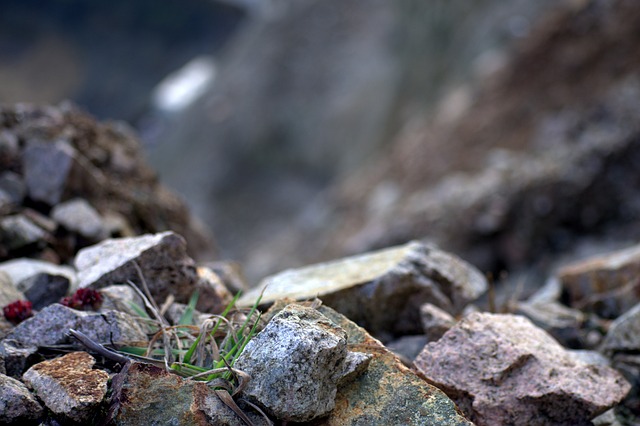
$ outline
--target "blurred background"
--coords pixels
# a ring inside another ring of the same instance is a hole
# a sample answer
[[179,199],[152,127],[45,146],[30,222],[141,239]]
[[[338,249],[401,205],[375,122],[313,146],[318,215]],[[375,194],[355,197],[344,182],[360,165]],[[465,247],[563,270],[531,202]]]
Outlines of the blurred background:
[[[635,182],[636,151],[616,151],[618,145],[601,137],[628,139],[617,124],[637,112],[635,104],[638,8],[630,1],[424,0],[108,0],[3,0],[0,7],[0,102],[56,103],[69,99],[101,120],[124,120],[138,131],[150,162],[165,183],[176,190],[214,233],[221,257],[240,260],[252,280],[280,269],[420,238],[432,239],[495,274],[541,260],[541,252],[574,249],[577,235],[620,243],[635,237],[636,193],[612,194],[614,182]],[[588,144],[561,154],[553,150],[596,139],[613,151],[597,156]],[[631,162],[608,180],[607,161],[617,154]],[[552,167],[562,157],[567,175]],[[614,233],[604,232],[613,223],[624,224]],[[583,168],[591,160],[601,163]]]

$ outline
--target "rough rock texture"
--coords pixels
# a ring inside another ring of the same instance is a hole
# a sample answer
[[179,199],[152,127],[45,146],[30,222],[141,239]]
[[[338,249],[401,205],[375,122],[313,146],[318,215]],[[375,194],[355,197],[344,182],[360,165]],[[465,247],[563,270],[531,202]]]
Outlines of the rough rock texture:
[[26,386],[16,379],[0,374],[0,423],[4,424],[37,425],[43,413],[43,409],[41,405],[33,395],[29,391]]
[[445,311],[430,303],[426,303],[420,307],[420,318],[424,334],[425,334],[429,341],[433,341],[437,340],[449,329],[457,322],[454,317]]
[[[80,248],[98,241],[106,235],[120,236],[173,229],[186,237],[193,252],[208,258],[212,253],[213,245],[205,230],[191,217],[183,203],[159,184],[155,175],[144,163],[139,143],[126,126],[114,123],[101,124],[68,104],[56,106],[19,105],[0,107],[0,187],[7,201],[0,210],[0,239],[9,219],[10,231],[35,238],[31,245],[18,247],[3,245],[0,249],[0,260],[23,256],[49,258],[57,263],[68,263]],[[53,229],[38,223],[27,217],[28,212],[37,214],[53,225]],[[77,203],[70,213],[67,201],[79,199],[84,206],[79,211]]]
[[68,294],[70,287],[70,281],[66,276],[60,275],[55,275],[47,273],[39,273],[23,280],[17,284],[17,288],[24,293],[27,300],[31,301],[34,309],[39,310],[53,303],[59,302],[59,300]]
[[243,394],[266,409],[268,413],[281,420],[300,422],[307,421],[328,414],[335,406],[335,397],[338,384],[345,375],[353,376],[368,364],[369,358],[352,355],[347,363],[347,334],[315,309],[291,304],[283,309],[271,319],[266,327],[248,343],[234,366],[253,377]]
[[533,425],[587,425],[591,419],[621,401],[630,389],[629,385],[619,373],[607,367],[596,365],[589,365],[579,362],[552,338],[525,318],[519,316],[475,313],[463,319],[437,342],[429,343],[415,361],[416,368],[432,383],[442,389],[457,402],[461,410],[478,425],[524,424]]
[[33,317],[22,322],[7,335],[7,339],[13,339],[23,344],[44,345],[54,345],[72,343],[82,347],[79,343],[70,337],[68,333],[69,329],[74,329],[83,333],[99,343],[147,341],[146,329],[129,315],[116,311],[109,311],[101,313],[79,311],[57,304],[52,304],[39,312]]
[[246,293],[238,303],[250,306],[264,289],[262,302],[269,302],[281,298],[291,298],[304,299],[320,297],[325,304],[335,309],[375,334],[384,337],[395,334],[420,334],[419,307],[427,301],[453,314],[461,312],[465,305],[478,297],[487,289],[486,279],[472,266],[455,256],[418,242],[412,242],[405,245],[330,262],[287,271],[267,278],[255,289]]
[[615,320],[611,325],[602,343],[601,349],[606,353],[611,354],[617,352],[626,352],[637,353],[640,349],[640,303]]
[[[309,424],[316,425],[345,426],[376,425],[393,425],[400,424],[410,426],[426,425],[431,426],[470,426],[472,423],[465,419],[453,402],[437,388],[430,385],[402,364],[399,359],[363,329],[343,315],[328,307],[320,306],[319,312],[346,331],[349,350],[370,355],[371,360],[365,371],[350,382],[339,386],[335,401],[335,409],[326,417],[314,420]],[[288,302],[279,300],[265,315],[267,318],[285,307]]]
[[547,332],[562,344],[567,347],[578,347],[593,346],[593,342],[588,341],[588,337],[586,335],[589,331],[583,327],[587,321],[587,315],[581,311],[570,308],[557,302],[524,302],[517,305],[514,313],[525,316],[537,326],[541,328]]
[[87,424],[94,421],[100,420],[99,413],[96,409],[102,402],[107,392],[107,383],[110,375],[104,371],[92,369],[95,359],[86,352],[73,352],[59,358],[39,363],[30,368],[23,376],[23,381],[34,390],[47,407],[54,413],[70,420]]
[[20,378],[28,367],[41,359],[37,353],[38,347],[35,345],[23,343],[7,338],[0,342],[0,359],[2,366],[2,373],[15,378]]
[[78,271],[79,287],[90,287],[96,289],[115,284],[123,284],[130,280],[142,288],[141,278],[133,262],[137,263],[152,295],[158,303],[162,303],[169,294],[175,295],[177,301],[185,304],[195,289],[198,279],[194,262],[186,253],[186,241],[180,236],[170,231],[162,233],[137,237],[106,240],[96,245],[80,250],[74,262]]
[[[118,426],[136,426],[146,424],[168,425],[173,424],[206,426],[210,425],[231,426],[244,426],[244,422],[214,394],[205,383],[186,380],[165,370],[148,364],[134,362],[125,367],[113,380],[112,406],[108,417]],[[263,418],[248,410],[244,410],[256,426],[266,425]]]
[[565,266],[558,273],[558,277],[567,296],[569,304],[587,311],[595,312],[605,318],[616,318],[640,301],[640,244],[623,250],[601,256],[597,256]]

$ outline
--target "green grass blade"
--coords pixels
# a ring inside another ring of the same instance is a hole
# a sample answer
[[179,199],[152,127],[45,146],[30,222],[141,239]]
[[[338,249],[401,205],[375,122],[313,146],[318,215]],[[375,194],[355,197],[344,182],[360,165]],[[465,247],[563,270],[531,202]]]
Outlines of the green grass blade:
[[180,319],[178,323],[180,325],[193,325],[193,315],[199,296],[199,292],[195,291],[191,296],[187,306]]
[[151,318],[146,311],[146,310],[136,303],[132,301],[128,301],[129,307],[139,316],[146,319],[151,319]]

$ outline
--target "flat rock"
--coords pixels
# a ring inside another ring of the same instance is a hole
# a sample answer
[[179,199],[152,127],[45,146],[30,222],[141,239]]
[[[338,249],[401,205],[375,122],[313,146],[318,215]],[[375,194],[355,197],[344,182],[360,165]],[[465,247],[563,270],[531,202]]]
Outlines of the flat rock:
[[243,393],[248,398],[263,407],[268,413],[281,420],[299,422],[308,421],[327,414],[334,408],[337,385],[344,375],[361,369],[357,364],[365,366],[369,360],[365,357],[350,357],[356,363],[346,368],[345,361],[348,354],[346,332],[313,308],[290,304],[273,317],[264,329],[249,342],[234,366],[250,375],[252,379]]
[[[317,310],[347,333],[347,346],[350,351],[368,354],[371,358],[366,370],[349,382],[339,385],[335,400],[335,408],[325,417],[312,421],[311,425],[344,426],[373,425],[444,426],[467,426],[472,425],[459,411],[453,401],[440,390],[424,381],[411,370],[405,367],[397,357],[363,329],[343,315],[328,307],[322,306]],[[268,313],[277,311],[285,306],[287,302],[277,301]]]
[[70,286],[70,282],[67,276],[44,273],[39,273],[23,280],[17,284],[17,289],[23,292],[26,299],[33,303],[33,309],[39,310],[53,303],[59,302],[69,292]]
[[473,313],[462,320],[445,334],[439,341],[427,344],[415,362],[416,368],[432,383],[442,389],[457,402],[462,411],[478,425],[524,424],[531,425],[589,425],[591,419],[620,402],[631,387],[618,372],[605,366],[590,365],[580,362],[546,333],[522,316]]
[[44,346],[71,343],[83,347],[68,335],[69,329],[74,329],[85,334],[93,340],[100,343],[123,342],[132,342],[147,341],[146,329],[129,315],[118,311],[108,311],[99,313],[80,311],[72,309],[56,303],[47,307],[32,317],[20,323],[7,335],[7,339],[12,339],[24,344]]
[[194,262],[186,253],[186,241],[172,231],[129,238],[109,239],[96,245],[80,250],[75,259],[75,265],[78,271],[79,288],[89,287],[96,289],[115,284],[123,284],[130,280],[141,287],[141,279],[135,266],[137,262],[151,294],[160,305],[170,293],[175,296],[176,301],[186,303],[196,287],[198,278]]
[[487,288],[486,280],[481,273],[467,263],[455,256],[419,242],[412,242],[405,245],[339,260],[286,271],[267,278],[256,288],[244,295],[239,301],[240,305],[251,306],[260,293],[264,291],[262,303],[271,302],[280,298],[307,299],[318,297],[328,306],[332,307],[376,335],[385,336],[396,334],[418,334],[422,331],[420,326],[419,307],[425,303],[431,303],[453,314],[459,313],[466,304],[480,296]]
[[49,142],[30,140],[23,152],[23,171],[29,197],[34,200],[44,202],[52,206],[60,202],[65,191],[66,183],[74,162],[75,151],[66,141]]
[[59,265],[40,260],[25,258],[20,258],[0,263],[0,270],[8,274],[11,278],[12,282],[16,284],[30,277],[40,273],[47,273],[53,275],[62,275],[68,278],[70,282],[72,290],[76,288],[77,279],[75,270],[69,266]]
[[604,352],[611,355],[616,352],[635,352],[640,351],[640,303],[618,318],[612,323],[603,341],[600,349]]
[[43,409],[41,405],[33,395],[29,391],[25,385],[16,379],[0,374],[0,423],[5,424],[36,425],[40,423],[40,419],[43,414]]
[[589,259],[571,264],[559,270],[558,275],[564,290],[569,298],[569,304],[584,310],[594,312],[605,318],[616,318],[639,302],[640,286],[640,244],[632,247],[601,256],[596,256]]
[[84,199],[77,198],[59,204],[54,207],[51,212],[51,217],[66,229],[75,232],[88,239],[97,241],[107,237],[107,232],[106,227],[99,213]]
[[[162,425],[191,425],[206,426],[210,425],[229,426],[244,426],[245,424],[230,408],[226,406],[204,382],[187,380],[152,365],[133,362],[124,368],[113,380],[113,394],[109,418],[115,426]],[[264,419],[255,413],[245,410],[246,414],[256,426],[266,425]]]
[[23,381],[36,392],[47,408],[57,415],[73,421],[86,424],[100,420],[100,413],[96,410],[106,396],[109,374],[104,371],[92,369],[95,359],[86,352],[73,352],[49,361],[44,361],[33,366],[23,375]]

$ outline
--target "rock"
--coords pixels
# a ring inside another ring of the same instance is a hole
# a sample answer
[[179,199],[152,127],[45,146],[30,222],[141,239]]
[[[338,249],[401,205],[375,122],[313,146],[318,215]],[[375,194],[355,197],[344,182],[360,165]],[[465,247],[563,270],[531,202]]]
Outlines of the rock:
[[46,273],[39,273],[23,280],[17,284],[18,290],[22,291],[27,299],[31,301],[34,309],[39,310],[53,303],[59,302],[69,292],[70,286],[70,280],[65,276]]
[[567,307],[557,302],[537,303],[523,302],[517,304],[515,312],[528,318],[537,326],[541,328],[550,334],[564,346],[573,348],[586,346],[586,335],[588,330],[583,329],[587,320],[587,316],[581,311]]
[[11,278],[6,272],[0,270],[0,309],[5,306],[9,304],[18,300],[24,300],[25,298],[24,294],[15,287]]
[[406,366],[412,365],[413,361],[422,350],[424,347],[430,340],[426,335],[416,335],[414,336],[403,336],[386,344],[385,346],[400,358]]
[[97,409],[105,397],[109,378],[109,374],[104,371],[92,369],[95,359],[86,352],[73,352],[49,361],[44,361],[33,366],[23,375],[23,382],[33,389],[49,410],[59,416],[77,422],[86,424],[101,420],[101,414]]
[[[263,407],[268,413],[281,420],[303,422],[328,414],[335,406],[335,397],[338,383],[345,374],[345,360],[348,354],[346,333],[315,309],[291,304],[283,309],[271,319],[265,328],[249,342],[234,366],[250,375],[252,379],[243,393],[248,398]],[[367,364],[369,360],[365,358],[359,358],[360,364]],[[356,366],[347,370],[359,370]]]
[[[417,376],[414,372],[403,366],[399,359],[383,346],[380,342],[369,335],[364,329],[329,307],[322,306],[317,309],[333,322],[346,331],[349,350],[371,355],[371,360],[366,370],[352,381],[338,388],[334,409],[326,418],[318,419],[313,425],[342,426],[400,424],[410,426],[426,425],[459,426],[473,424],[465,419],[451,400],[438,389]],[[265,316],[276,312],[285,306],[287,302],[277,301]]]
[[97,289],[114,284],[121,284],[132,281],[142,288],[140,276],[133,262],[137,263],[153,297],[160,305],[170,293],[175,296],[177,302],[186,303],[196,287],[198,278],[193,260],[186,255],[186,241],[180,236],[172,232],[165,232],[156,234],[130,238],[108,239],[96,245],[80,250],[75,260],[75,265],[78,271],[79,288],[89,287]]
[[221,278],[215,272],[208,268],[204,267],[198,267],[197,272],[199,279],[196,285],[196,289],[199,293],[199,297],[197,305],[199,310],[212,314],[217,314],[221,313],[233,298],[233,294],[228,289]]
[[420,307],[420,318],[423,330],[424,333],[429,341],[434,341],[439,339],[450,328],[455,325],[456,321],[454,317],[445,311],[430,303],[426,303]]
[[571,264],[559,270],[558,276],[569,299],[569,304],[584,310],[597,313],[600,317],[615,319],[640,301],[638,297],[640,290],[640,244],[607,255],[593,257],[589,259]]
[[134,317],[140,316],[131,306],[132,302],[145,310],[144,302],[136,292],[128,285],[112,285],[102,288],[100,291],[103,297],[103,302],[100,308],[100,312],[105,312],[111,310],[121,311]]
[[[171,324],[178,324],[180,319],[184,313],[187,307],[186,304],[177,303],[173,303],[168,309],[166,313],[165,312],[165,317],[169,320]],[[192,316],[193,320],[193,324],[197,326],[201,326],[206,319],[211,317],[212,315],[204,314],[194,309]]]
[[43,414],[43,409],[41,405],[33,395],[29,391],[26,386],[16,379],[0,374],[0,423],[5,424],[38,425]]
[[76,198],[55,206],[51,212],[51,217],[58,223],[68,230],[76,233],[92,241],[98,241],[107,237],[107,231],[102,219],[98,212],[84,199]]
[[623,426],[616,417],[614,409],[610,409],[604,413],[594,418],[592,422],[594,426]]
[[54,264],[39,260],[25,258],[21,258],[0,263],[0,271],[6,272],[11,278],[12,282],[19,283],[32,276],[42,273],[47,273],[53,275],[61,275],[67,277],[71,284],[71,290],[75,290],[77,281],[76,274],[73,268],[66,266]]
[[8,171],[0,174],[0,188],[4,193],[8,195],[10,202],[15,205],[20,205],[22,202],[26,193],[26,187],[20,176],[18,174]]
[[65,190],[67,181],[74,163],[75,151],[66,141],[46,142],[34,140],[29,140],[23,154],[23,171],[29,197],[34,200],[44,202],[51,206],[55,205],[61,201]]
[[4,218],[0,220],[0,242],[4,247],[10,251],[20,249],[41,242],[47,235],[44,230],[37,226],[33,222],[23,215],[12,215]]
[[20,378],[27,368],[35,362],[39,361],[41,357],[37,354],[38,346],[31,344],[25,344],[9,338],[6,338],[0,342],[0,358],[3,362],[4,370],[3,374],[16,378]]
[[240,298],[239,305],[251,306],[260,293],[264,291],[262,302],[271,302],[279,298],[309,299],[318,296],[326,305],[335,309],[373,333],[387,337],[394,334],[420,334],[419,307],[425,303],[431,303],[453,314],[459,313],[465,305],[482,294],[487,288],[486,280],[475,268],[455,256],[418,242],[412,242],[405,245],[335,261],[287,271],[267,278],[257,287]]
[[640,350],[640,303],[618,318],[611,324],[602,344],[600,350],[610,355],[616,352],[632,352]]
[[474,313],[463,319],[436,342],[429,343],[415,361],[416,368],[432,383],[442,389],[456,401],[463,412],[479,426],[503,424],[574,425],[589,424],[589,420],[620,402],[631,388],[619,373],[608,367],[584,364],[578,361],[546,333],[521,316]]
[[7,335],[7,339],[13,339],[23,344],[29,344],[43,346],[72,343],[78,347],[84,347],[68,335],[69,329],[74,329],[83,333],[93,340],[100,343],[123,342],[134,342],[147,341],[146,329],[129,315],[116,311],[108,311],[101,313],[78,311],[56,303],[47,307],[32,317],[22,322]]
[[208,268],[218,276],[229,290],[235,293],[239,291],[245,292],[250,288],[242,271],[242,267],[238,262],[222,261],[217,261],[215,262],[209,262],[204,265],[204,267]]
[[[124,368],[113,380],[113,395],[109,418],[115,426],[136,426],[146,424],[168,425],[173,424],[206,426],[210,425],[231,426],[245,426],[244,422],[228,407],[223,403],[205,383],[183,379],[158,367],[143,363],[133,362]],[[267,424],[262,417],[249,410],[243,410],[256,426]]]

